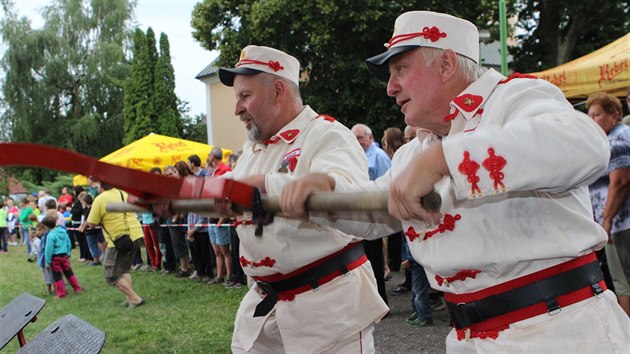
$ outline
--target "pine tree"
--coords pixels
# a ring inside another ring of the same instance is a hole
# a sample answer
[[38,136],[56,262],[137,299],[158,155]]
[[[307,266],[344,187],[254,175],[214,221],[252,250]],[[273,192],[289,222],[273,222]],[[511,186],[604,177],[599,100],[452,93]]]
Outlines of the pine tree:
[[137,140],[137,129],[136,125],[137,119],[137,110],[143,95],[140,86],[140,76],[142,63],[141,61],[142,57],[141,53],[145,52],[145,35],[138,27],[134,33],[133,39],[132,64],[131,76],[125,81],[124,92],[124,137],[123,142],[125,145]]
[[163,135],[175,137],[181,137],[183,128],[182,118],[178,108],[178,100],[175,91],[175,81],[174,70],[171,63],[169,39],[166,34],[161,33],[159,44],[159,55],[155,70],[154,109],[157,116],[157,131]]

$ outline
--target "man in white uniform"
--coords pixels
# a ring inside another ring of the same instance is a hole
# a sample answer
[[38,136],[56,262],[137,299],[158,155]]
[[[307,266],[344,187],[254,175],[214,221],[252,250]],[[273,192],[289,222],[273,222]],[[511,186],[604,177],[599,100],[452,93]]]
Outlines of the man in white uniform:
[[[473,23],[447,15],[423,11],[403,13],[396,21],[394,33],[384,53],[367,60],[368,68],[378,78],[388,82],[387,94],[396,98],[407,124],[419,128],[417,137],[397,151],[390,172],[365,189],[390,189],[389,213],[402,221],[404,233],[414,258],[423,265],[433,288],[444,292],[455,327],[446,339],[448,352],[626,352],[630,349],[630,322],[605,284],[593,251],[602,248],[607,238],[605,231],[594,222],[587,187],[605,171],[609,155],[606,137],[596,124],[584,114],[574,111],[559,89],[545,81],[517,74],[508,78],[478,65],[478,32]],[[313,180],[328,178],[313,174],[287,186],[281,198],[282,209],[296,215],[305,215],[304,200],[309,192],[335,190],[335,185],[317,184],[320,188],[298,193]],[[440,194],[443,202],[440,212],[431,212],[421,206],[420,199],[434,190]]]
[[[256,281],[242,301],[237,314],[232,344],[233,352],[286,353],[320,352],[374,352],[372,333],[374,322],[380,320],[389,310],[378,294],[373,274],[358,238],[329,227],[301,220],[293,220],[276,217],[271,224],[264,226],[261,236],[255,235],[256,225],[240,225],[237,230],[240,241],[240,261],[246,274]],[[329,116],[321,115],[302,103],[299,88],[300,65],[296,58],[269,47],[247,46],[235,68],[221,68],[218,75],[225,85],[234,87],[237,100],[235,112],[247,126],[250,142],[246,145],[234,171],[223,176],[253,185],[269,196],[278,196],[285,184],[308,173],[323,173],[334,182],[336,190],[346,190],[351,185],[369,182],[366,157],[352,132]]]

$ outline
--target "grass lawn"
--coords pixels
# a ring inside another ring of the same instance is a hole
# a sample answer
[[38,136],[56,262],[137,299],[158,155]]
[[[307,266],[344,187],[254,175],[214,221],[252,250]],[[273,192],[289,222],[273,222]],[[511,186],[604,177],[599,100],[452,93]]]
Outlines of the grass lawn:
[[[37,317],[37,321],[28,325],[24,331],[27,342],[56,320],[68,314],[73,314],[106,332],[106,341],[102,353],[229,353],[234,319],[239,302],[246,292],[246,286],[239,289],[227,289],[221,285],[210,285],[155,272],[132,271],[134,290],[147,301],[145,305],[132,310],[122,306],[124,295],[104,282],[101,267],[88,267],[78,262],[78,248],[72,251],[71,266],[85,292],[76,295],[67,284],[68,297],[54,301],[51,295],[46,295],[41,270],[36,264],[27,262],[25,246],[9,246],[9,253],[0,254],[0,309],[23,292],[46,299],[46,303]],[[2,352],[16,352],[20,345],[15,337]]]

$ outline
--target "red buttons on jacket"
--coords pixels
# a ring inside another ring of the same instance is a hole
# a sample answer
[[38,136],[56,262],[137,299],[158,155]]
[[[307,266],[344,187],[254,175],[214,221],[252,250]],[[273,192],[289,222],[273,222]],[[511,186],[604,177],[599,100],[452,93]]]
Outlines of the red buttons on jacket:
[[500,171],[505,167],[506,163],[506,159],[501,156],[495,154],[495,150],[492,148],[488,148],[488,156],[483,162],[483,167],[489,171],[489,176],[494,182],[494,190],[497,192],[502,192],[506,190],[505,186],[502,181],[504,178],[504,173]]
[[456,221],[461,219],[461,214],[452,215],[448,213],[444,215],[443,221],[436,229],[428,231],[424,234],[423,241],[433,236],[438,233],[443,233],[446,231],[453,231],[455,226]]
[[404,235],[408,238],[410,242],[414,241],[415,239],[421,236],[420,234],[416,233],[414,228],[410,226],[406,232],[404,232]]
[[470,154],[468,151],[464,151],[464,158],[462,162],[458,166],[458,171],[462,174],[467,176],[467,180],[471,185],[471,195],[474,197],[481,194],[481,191],[478,185],[480,179],[476,172],[480,169],[480,165],[475,161],[470,159]]

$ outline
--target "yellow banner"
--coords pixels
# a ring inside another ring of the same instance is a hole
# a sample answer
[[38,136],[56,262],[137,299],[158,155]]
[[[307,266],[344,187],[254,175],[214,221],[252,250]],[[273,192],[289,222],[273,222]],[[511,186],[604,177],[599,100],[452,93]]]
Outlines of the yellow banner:
[[630,32],[619,39],[589,54],[551,69],[532,74],[549,81],[560,88],[567,98],[585,98],[592,93],[603,91],[611,93],[619,97],[625,97],[630,83]]

